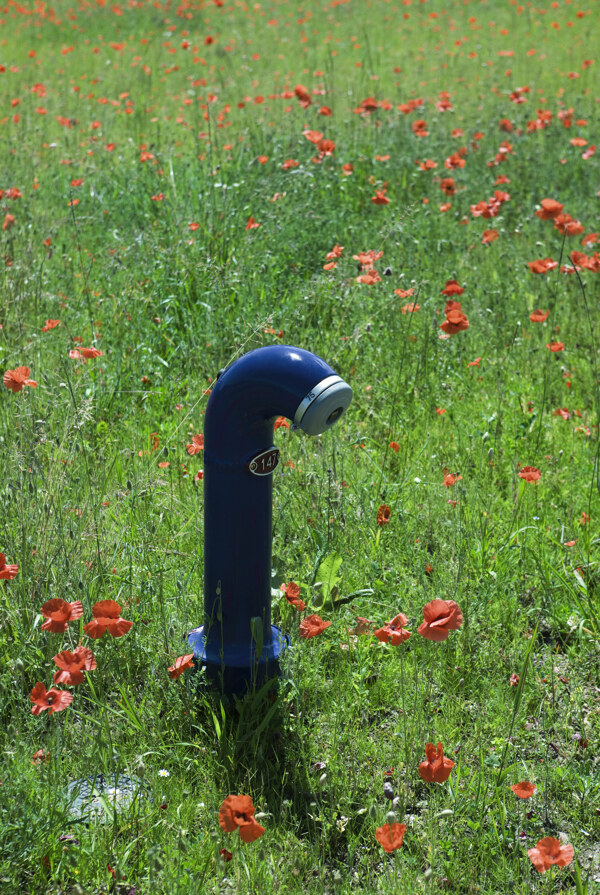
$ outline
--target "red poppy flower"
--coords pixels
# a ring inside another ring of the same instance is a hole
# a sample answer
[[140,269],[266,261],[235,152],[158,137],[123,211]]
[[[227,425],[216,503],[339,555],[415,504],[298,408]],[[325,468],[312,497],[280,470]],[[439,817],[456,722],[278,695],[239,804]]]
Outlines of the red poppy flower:
[[456,300],[452,299],[447,299],[444,309],[445,315],[448,315],[450,311],[455,311],[453,310],[462,311],[462,306],[460,302]]
[[376,270],[369,270],[356,278],[356,282],[361,284],[372,285],[382,280],[379,274]]
[[452,600],[435,599],[422,608],[424,620],[418,628],[418,633],[425,638],[438,642],[446,640],[450,631],[459,629],[463,622],[462,612],[456,602]]
[[302,133],[308,141],[316,145],[323,138],[323,134],[318,131],[310,129],[305,129]]
[[85,363],[89,359],[104,355],[103,352],[95,348],[83,348],[77,348],[69,350],[69,357],[72,359],[81,359]]
[[37,387],[37,382],[29,379],[30,373],[31,372],[29,367],[22,366],[12,370],[8,370],[4,373],[3,380],[3,385],[15,393],[21,391],[24,386]]
[[391,512],[391,508],[387,505],[382,505],[378,508],[377,517],[377,524],[381,527],[389,523]]
[[294,93],[303,108],[306,108],[311,105],[312,100],[310,95],[307,89],[302,85],[296,85],[294,89]]
[[496,240],[499,236],[498,230],[494,229],[486,229],[482,236],[482,243],[489,244]]
[[544,258],[532,262],[528,262],[531,272],[538,274],[544,274],[551,270],[555,269],[559,263],[550,258]]
[[47,319],[43,327],[42,328],[42,332],[46,332],[60,325],[60,319],[53,320],[55,319]]
[[386,187],[380,190],[375,190],[375,196],[371,198],[371,203],[378,205],[384,205],[389,204],[390,200],[386,195]]
[[432,743],[427,743],[425,747],[426,761],[419,764],[418,771],[420,777],[426,782],[431,782],[442,783],[447,781],[454,766],[454,762],[443,755],[443,748],[441,743],[439,742],[436,749]]
[[254,219],[253,216],[250,216],[245,226],[245,230],[249,230],[258,228],[262,225]]
[[11,580],[15,578],[18,573],[19,569],[19,565],[6,565],[6,558],[4,554],[0,552],[0,579],[7,580]]
[[382,642],[386,643],[390,643],[394,646],[399,645],[409,639],[411,634],[405,627],[408,623],[408,618],[402,613],[398,613],[392,620],[388,622],[381,628],[374,631],[374,636]]
[[41,626],[42,630],[47,630],[53,633],[64,633],[67,629],[68,622],[81,618],[83,614],[83,608],[82,604],[79,600],[69,603],[59,598],[54,598],[43,604],[40,610],[41,614],[47,619]]
[[173,666],[169,667],[168,671],[172,679],[178,679],[185,670],[194,668],[194,654],[188,654],[188,655],[177,657]]
[[538,467],[530,466],[524,466],[518,471],[518,476],[525,481],[530,482],[535,482],[541,478],[541,472]]
[[440,188],[446,195],[450,196],[454,196],[456,193],[456,187],[454,179],[455,178],[449,177],[445,178],[442,178],[439,183]]
[[192,442],[186,445],[186,449],[188,453],[192,456],[200,452],[204,449],[204,435],[202,434],[193,435]]
[[331,140],[326,138],[321,138],[316,145],[319,152],[319,158],[328,156],[332,156],[336,148],[335,142]]
[[554,219],[554,226],[561,234],[572,235],[579,235],[584,232],[584,228],[580,221],[575,219],[569,214],[559,214]]
[[452,279],[447,281],[445,287],[441,290],[441,294],[448,296],[460,295],[464,293],[464,288],[460,286],[456,280]]
[[558,201],[551,199],[543,199],[541,202],[541,209],[535,212],[536,216],[543,220],[550,220],[557,217],[562,211],[564,206]]
[[547,343],[546,347],[553,353],[562,352],[565,347],[564,343],[560,342],[550,342],[552,343]]
[[385,851],[390,853],[402,846],[403,842],[403,837],[407,829],[406,825],[395,822],[391,825],[388,823],[376,829],[376,838]]
[[550,311],[545,311],[538,309],[532,312],[529,316],[530,321],[535,322],[545,322],[549,315]]
[[70,686],[75,686],[84,682],[83,670],[90,671],[96,669],[97,665],[94,655],[90,649],[79,645],[73,653],[67,650],[65,650],[53,657],[53,660],[60,670],[55,672],[53,680],[55,684],[61,683]]
[[401,298],[406,298],[414,294],[414,288],[412,288],[407,290],[397,289],[394,290],[394,294],[398,295]]
[[330,252],[326,256],[326,260],[329,261],[337,259],[341,257],[344,250],[344,246],[341,246],[337,243]]
[[571,260],[576,267],[587,269],[593,272],[597,272],[600,271],[600,256],[598,252],[594,252],[593,256],[588,256],[581,252],[575,250],[571,252]]
[[539,840],[534,848],[529,849],[527,853],[536,870],[540,873],[544,873],[548,870],[550,866],[555,865],[562,867],[566,866],[572,862],[574,857],[574,847],[570,844],[561,845],[560,841],[553,837],[547,837]]
[[[402,314],[404,315],[408,313],[413,313],[420,310],[420,306],[415,303],[408,303],[400,309]],[[399,292],[400,290],[394,290]]]
[[469,320],[461,310],[455,309],[446,312],[446,321],[442,323],[440,328],[449,335],[452,335],[469,328]]
[[274,430],[281,428],[289,429],[290,425],[287,419],[283,416],[279,416],[275,421],[274,426]]
[[300,611],[305,610],[305,603],[300,598],[300,589],[298,585],[292,581],[285,586],[284,592],[287,602],[294,606],[294,607]]
[[100,639],[108,629],[110,635],[114,637],[120,637],[127,633],[132,626],[133,622],[125,620],[120,617],[121,608],[119,604],[112,600],[108,599],[96,603],[92,608],[92,613],[95,618],[84,626],[84,632],[93,639]]
[[357,260],[364,270],[372,270],[374,263],[384,255],[383,251],[370,250],[366,251],[362,251],[355,255],[353,255],[353,260]]
[[31,711],[34,715],[39,715],[43,710],[48,710],[50,714],[55,712],[64,710],[73,701],[73,694],[67,691],[58,690],[54,687],[47,691],[43,683],[37,682],[30,694],[30,699],[33,704]]
[[584,246],[591,245],[597,242],[600,236],[600,233],[590,233],[581,238],[581,244]]
[[254,817],[255,810],[251,798],[246,795],[229,795],[223,802],[219,811],[219,823],[224,832],[234,832],[238,830],[242,841],[249,843],[255,841],[265,832],[265,828],[258,824]]
[[448,488],[454,485],[458,481],[462,479],[462,475],[449,473],[444,475],[443,485]]
[[37,765],[49,762],[51,757],[50,753],[48,750],[40,748],[32,757],[32,764]]
[[230,852],[226,849],[224,848],[220,850],[219,854],[223,861],[227,863],[233,859],[233,853]]
[[309,639],[320,634],[331,625],[331,621],[324,621],[318,614],[314,614],[307,617],[301,622],[299,630],[300,636],[305,639]]
[[419,137],[427,137],[428,135],[427,125],[426,120],[420,119],[414,121],[411,126],[411,128],[414,134]]
[[491,201],[487,202],[481,199],[478,203],[470,205],[471,214],[475,217],[483,217],[484,219],[488,219],[498,216],[500,205]]
[[511,785],[510,787],[517,797],[521,799],[527,799],[531,797],[535,792],[536,788],[533,784],[527,781],[523,781],[519,783]]

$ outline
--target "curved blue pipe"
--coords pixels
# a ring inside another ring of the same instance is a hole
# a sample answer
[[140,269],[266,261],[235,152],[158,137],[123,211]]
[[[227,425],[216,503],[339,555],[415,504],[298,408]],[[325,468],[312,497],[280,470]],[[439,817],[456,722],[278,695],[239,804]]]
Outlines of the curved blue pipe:
[[187,636],[197,660],[207,668],[208,676],[220,681],[225,690],[238,690],[276,670],[276,659],[287,642],[271,621],[272,472],[277,463],[278,450],[273,446],[273,428],[276,417],[285,416],[312,434],[326,430],[344,413],[353,393],[324,360],[309,352],[295,347],[275,345],[254,350],[238,359],[220,375],[207,402],[204,433],[204,624]]

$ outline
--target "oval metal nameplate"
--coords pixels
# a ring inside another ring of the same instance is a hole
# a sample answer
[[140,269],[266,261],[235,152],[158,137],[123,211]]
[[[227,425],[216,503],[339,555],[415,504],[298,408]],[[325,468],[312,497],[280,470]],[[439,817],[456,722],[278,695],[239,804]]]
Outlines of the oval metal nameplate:
[[246,465],[247,470],[254,475],[259,476],[266,476],[272,473],[279,463],[279,448],[273,447],[256,455],[249,460]]

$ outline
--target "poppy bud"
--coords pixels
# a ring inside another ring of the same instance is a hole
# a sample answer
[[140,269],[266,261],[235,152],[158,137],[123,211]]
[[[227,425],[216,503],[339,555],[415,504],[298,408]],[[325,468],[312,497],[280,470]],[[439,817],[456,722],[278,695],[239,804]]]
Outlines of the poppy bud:
[[167,446],[164,446],[163,451],[163,455],[164,457],[168,457],[169,453]]
[[392,274],[392,269],[389,267],[388,266],[385,270],[383,275],[386,276],[391,276]]
[[487,431],[483,434],[482,439],[483,444],[489,440],[489,432]]
[[324,773],[320,776],[319,780],[319,784],[322,786],[324,786],[327,781],[327,775],[328,774]]
[[394,811],[391,811],[387,813],[386,818],[386,823],[390,824],[391,827],[396,821],[396,815]]
[[488,451],[488,460],[491,462],[493,458],[494,454],[494,449],[492,448],[491,447]]
[[384,797],[391,801],[394,797],[394,791],[392,786],[390,782],[384,781],[383,787]]

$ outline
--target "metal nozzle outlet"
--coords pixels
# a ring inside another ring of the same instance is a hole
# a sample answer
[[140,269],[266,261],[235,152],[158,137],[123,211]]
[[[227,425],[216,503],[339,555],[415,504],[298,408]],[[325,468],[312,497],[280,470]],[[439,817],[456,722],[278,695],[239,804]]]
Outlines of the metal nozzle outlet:
[[326,378],[312,388],[303,399],[297,409],[294,418],[294,423],[310,435],[317,435],[327,430],[341,417],[351,402],[353,394],[351,387],[335,374]]

